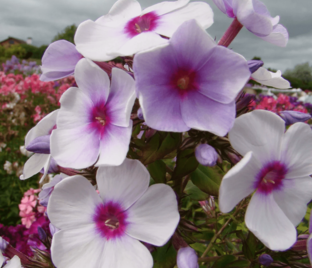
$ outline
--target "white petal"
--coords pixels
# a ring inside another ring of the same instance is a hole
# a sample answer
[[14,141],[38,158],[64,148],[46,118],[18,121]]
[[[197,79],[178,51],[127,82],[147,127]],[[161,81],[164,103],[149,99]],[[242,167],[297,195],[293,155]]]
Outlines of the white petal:
[[5,266],[5,268],[22,268],[20,258],[18,256],[14,256],[11,260],[9,260]]
[[43,168],[44,168],[44,172],[39,182],[40,183],[42,183],[48,173],[49,168],[50,166],[51,154],[49,154],[49,157],[46,162]]
[[114,240],[110,240],[105,243],[104,251],[99,262],[100,263],[99,268],[153,268],[153,258],[148,250],[143,244],[136,240],[126,235],[122,237]]
[[104,250],[104,246],[106,241],[97,234],[94,226],[90,225],[79,228],[72,229],[66,230],[61,230],[54,234],[52,241],[51,250],[52,260],[54,265],[59,268],[71,268],[102,267],[104,266],[99,266],[100,260]]
[[100,197],[96,192],[94,188],[88,180],[80,175],[76,175],[64,179],[56,185],[50,197],[47,212],[51,223],[56,227],[62,230],[81,228],[87,225],[94,226],[93,217],[97,205],[103,202]]
[[264,85],[273,87],[281,89],[286,89],[291,87],[289,81],[288,81],[281,76],[281,72],[279,71],[275,73],[271,72],[266,69],[262,67],[260,67],[256,72],[252,73],[251,78],[257,82]]
[[66,129],[80,127],[89,123],[90,121],[90,115],[92,110],[93,104],[91,100],[88,95],[84,94],[82,90],[73,87],[66,90],[60,98],[61,108],[59,111],[57,119],[57,129]]
[[286,47],[286,46],[288,42],[289,36],[288,32],[286,28],[280,24],[279,24],[277,25],[276,25],[271,33],[267,36],[261,37],[260,35],[259,37],[264,40],[275,45],[282,47]]
[[312,131],[308,124],[298,122],[289,127],[283,138],[282,147],[281,159],[286,165],[288,169],[286,176],[288,178],[304,177],[312,174]]
[[49,160],[50,155],[48,154],[38,154],[36,153],[32,155],[26,162],[23,169],[23,175],[20,176],[20,179],[23,180],[27,179],[31,177],[41,171],[41,170],[46,164]]
[[207,3],[201,2],[193,2],[180,9],[170,13],[161,16],[157,22],[159,24],[155,30],[155,32],[165,36],[171,37],[173,34],[182,23],[188,20],[195,19],[199,25],[205,29],[209,28],[213,23],[213,11]]
[[254,182],[255,184],[255,178],[257,174],[261,168],[259,163],[254,156],[252,152],[248,152],[240,162],[236,164],[233,168],[229,170],[222,180],[219,190],[219,203],[220,211],[224,213],[228,213],[230,211],[244,198],[251,194],[255,189]]
[[57,115],[59,110],[55,110],[47,115],[39,121],[37,125],[30,130],[27,134],[25,138],[25,147],[27,147],[30,142],[36,138],[42,136],[50,134],[50,132],[55,125],[56,125],[56,121]]
[[141,32],[143,33],[137,35],[126,42],[123,42],[124,45],[109,52],[107,53],[113,58],[114,58],[118,56],[130,56],[139,52],[158,47],[164,45],[168,44],[168,40],[161,37],[156,33],[152,32]]
[[5,260],[5,259],[2,254],[1,249],[0,251],[0,266],[1,268],[3,264]]
[[110,81],[108,76],[106,72],[101,69],[98,65],[87,59],[81,59],[76,66],[75,71],[75,79],[78,86],[81,91],[93,101],[94,104],[101,102],[105,103],[107,101],[110,89]]
[[90,59],[94,61],[107,61],[112,59],[116,56],[112,55],[108,55],[107,53],[119,48],[126,42],[130,39],[124,31],[125,24],[121,25],[118,27],[113,27],[105,26],[99,23],[88,20],[80,24],[77,29],[75,36],[75,40],[76,48],[81,54]]
[[51,145],[50,147],[52,156],[58,164],[64,167],[76,168],[79,169],[88,167],[95,163],[99,155],[100,143],[99,137],[96,129],[93,129],[87,125],[85,126],[69,129],[58,129],[54,130],[51,136]]
[[135,0],[117,0],[110,10],[108,14],[101,17],[96,20],[96,22],[108,26],[116,27],[116,24],[121,23],[132,18],[140,15],[141,13],[141,7],[139,3]]
[[128,127],[120,127],[110,124],[105,127],[105,131],[103,137],[100,142],[100,156],[96,166],[105,165],[119,166],[125,160],[129,147],[131,137],[132,129],[132,122]]
[[274,199],[272,194],[265,195],[260,193],[256,192],[253,196],[248,206],[245,217],[245,222],[248,229],[253,232],[256,237],[268,248],[275,251],[279,250],[283,251],[288,249],[295,243],[297,238],[296,229],[292,223],[277,204]]
[[307,210],[307,203],[311,201],[312,197],[312,177],[304,177],[306,178],[290,179],[285,179],[282,181],[283,185],[282,189],[273,192],[273,195],[276,202],[283,211],[288,218],[293,224],[295,227],[299,224],[305,215]]
[[164,1],[160,3],[154,5],[147,8],[142,11],[142,15],[147,13],[155,11],[158,14],[156,15],[161,15],[174,11],[183,7],[188,4],[189,0],[179,0],[175,1]]
[[128,127],[130,122],[130,116],[136,96],[135,91],[135,83],[133,78],[123,70],[116,68],[112,68],[112,77],[111,90],[108,101],[106,105],[107,110],[106,112],[109,119],[112,124],[116,126]]
[[132,206],[128,210],[128,216],[127,221],[129,224],[125,232],[130,236],[136,239],[158,246],[164,245],[170,238],[173,234],[176,228],[180,218],[178,210],[176,196],[171,187],[163,184],[156,184],[151,186],[139,200]]
[[254,152],[255,157],[263,164],[273,160],[278,160],[280,156],[280,145],[285,129],[285,121],[272,112],[261,110],[255,110],[255,111],[245,114],[237,118],[234,123],[234,127],[229,131],[229,137],[231,144],[236,151],[243,155],[250,151]]
[[98,188],[104,203],[111,201],[117,202],[124,210],[128,209],[132,205],[145,193],[149,185],[150,177],[149,173],[140,161],[136,160],[127,159],[119,166],[115,167],[103,166],[99,168],[96,175]]

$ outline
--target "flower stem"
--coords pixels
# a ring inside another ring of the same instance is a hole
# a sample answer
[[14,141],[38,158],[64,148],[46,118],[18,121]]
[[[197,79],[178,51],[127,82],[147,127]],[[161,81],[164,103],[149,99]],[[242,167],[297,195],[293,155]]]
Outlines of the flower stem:
[[235,18],[227,30],[222,37],[218,43],[218,45],[219,45],[223,46],[228,47],[240,31],[243,27],[243,25]]

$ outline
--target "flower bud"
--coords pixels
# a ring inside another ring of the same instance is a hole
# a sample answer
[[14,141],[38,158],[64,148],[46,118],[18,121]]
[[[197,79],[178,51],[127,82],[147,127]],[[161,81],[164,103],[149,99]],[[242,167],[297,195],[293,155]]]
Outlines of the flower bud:
[[0,251],[4,252],[6,248],[9,243],[4,239],[1,237],[0,238]]
[[43,228],[39,226],[38,227],[37,229],[39,238],[43,243],[47,240],[47,235]]
[[215,149],[211,146],[207,144],[201,144],[197,146],[195,150],[195,156],[198,162],[203,165],[206,166],[211,166],[209,167],[216,165],[216,163],[218,159],[218,155]]
[[261,264],[265,266],[267,266],[272,265],[270,264],[274,261],[273,259],[270,255],[266,254],[262,254],[259,258],[260,265]]
[[180,268],[197,268],[199,267],[198,262],[198,258],[196,253],[195,250],[190,247],[186,247],[179,249],[177,256],[177,267]]
[[31,141],[26,147],[27,151],[30,151],[36,153],[46,154],[50,154],[50,135],[43,135],[45,136],[40,136]]
[[309,114],[296,111],[291,111],[292,110],[288,111],[282,111],[281,110],[280,115],[285,122],[286,125],[290,125],[295,123],[298,122],[304,122],[310,119],[311,117],[311,115]]
[[251,60],[247,61],[248,66],[251,73],[252,73],[256,72],[259,68],[263,66],[264,62],[263,64],[263,61],[259,60]]
[[137,116],[140,120],[144,120],[143,113],[141,108],[139,108],[137,112]]

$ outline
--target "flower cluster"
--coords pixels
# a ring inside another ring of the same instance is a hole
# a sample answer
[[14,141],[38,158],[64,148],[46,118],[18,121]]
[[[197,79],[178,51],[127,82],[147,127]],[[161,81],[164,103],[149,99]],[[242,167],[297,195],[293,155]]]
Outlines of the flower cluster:
[[6,73],[21,74],[26,75],[30,75],[35,73],[38,74],[40,70],[40,66],[34,61],[30,61],[22,60],[22,62],[15,56],[13,55],[11,59],[6,61],[5,63],[2,63],[2,70]]
[[[39,195],[40,209],[45,210],[50,221],[50,233],[38,231],[46,249],[51,251],[51,256],[40,251],[31,259],[25,260],[25,265],[37,267],[39,257],[44,256],[45,263],[53,263],[57,268],[110,267],[150,268],[154,266],[166,267],[195,268],[201,263],[208,267],[249,267],[287,259],[290,264],[298,260],[298,256],[289,252],[280,256],[272,252],[289,250],[297,242],[297,229],[306,213],[307,205],[312,198],[312,164],[312,128],[303,122],[309,119],[283,110],[306,111],[304,106],[281,94],[275,103],[263,96],[259,104],[241,91],[251,78],[265,85],[284,89],[289,87],[289,82],[282,78],[280,72],[274,74],[263,68],[263,62],[247,60],[227,47],[243,26],[260,38],[278,46],[285,46],[288,40],[287,30],[279,23],[279,16],[273,18],[262,2],[255,0],[214,1],[221,11],[235,20],[217,44],[206,31],[213,23],[213,11],[207,3],[182,0],[160,3],[142,10],[137,0],[118,0],[107,14],[94,21],[88,20],[80,24],[75,35],[75,45],[63,40],[52,43],[43,55],[40,79],[49,85],[74,74],[75,83],[60,96],[60,107],[45,116],[25,136],[25,149],[33,153],[25,165],[20,180],[25,180],[40,172],[44,173],[39,182],[42,189]],[[32,210],[38,199],[28,192],[20,205],[26,227],[33,228]],[[37,106],[35,118],[39,120],[43,112]],[[308,256],[302,252],[302,259]]]

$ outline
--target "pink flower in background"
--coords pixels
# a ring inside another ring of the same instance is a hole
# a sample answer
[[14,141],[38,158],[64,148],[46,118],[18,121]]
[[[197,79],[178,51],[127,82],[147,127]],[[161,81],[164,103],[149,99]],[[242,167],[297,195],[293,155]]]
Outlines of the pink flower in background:
[[33,195],[29,195],[31,196],[24,196],[21,201],[21,204],[19,204],[19,209],[27,214],[31,212],[36,205],[37,203],[37,198]]
[[26,228],[30,228],[30,227],[35,220],[36,220],[35,213],[36,212],[25,213],[27,212],[21,211],[20,211],[19,215],[21,218],[21,220],[22,224],[26,226]]

